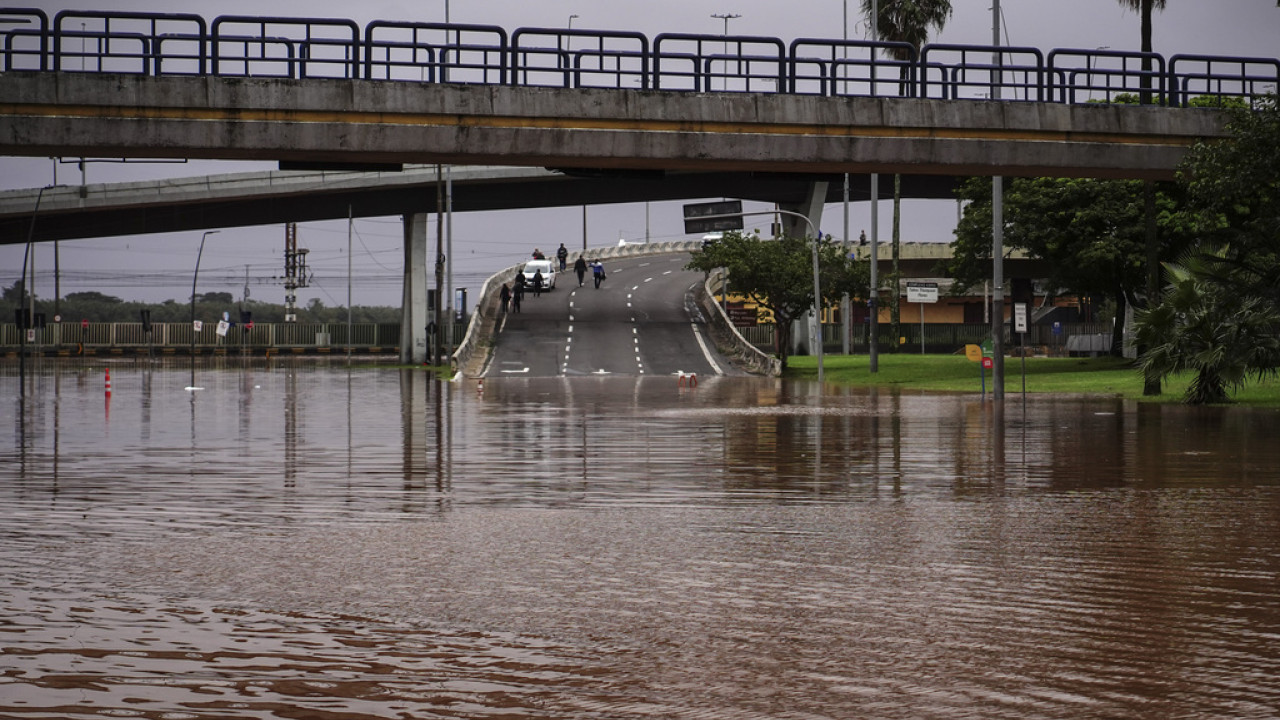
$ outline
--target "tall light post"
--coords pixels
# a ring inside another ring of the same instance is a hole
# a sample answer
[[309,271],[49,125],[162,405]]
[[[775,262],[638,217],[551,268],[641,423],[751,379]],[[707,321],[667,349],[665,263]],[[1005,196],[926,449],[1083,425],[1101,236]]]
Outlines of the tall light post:
[[197,389],[195,385],[195,358],[196,336],[195,324],[196,306],[196,293],[199,267],[206,238],[212,234],[216,234],[221,231],[216,230],[204,232],[201,238],[193,278],[191,301],[191,326],[192,336],[190,348],[190,386],[186,389],[193,392]]
[[[1003,268],[1003,177],[997,174],[993,179],[992,202],[992,228],[993,232],[992,249],[992,356],[992,400],[1003,401],[1004,397],[1004,317]],[[1002,54],[999,49],[1001,43],[1000,30],[1000,0],[993,0],[993,45],[996,49],[992,64],[996,75],[992,84],[992,99],[999,101],[1001,97],[1002,72],[1001,68]]]
[[[34,257],[33,238],[35,223],[46,187],[41,187],[38,193],[35,205],[28,228],[26,247],[24,251],[23,269],[18,285],[19,290],[18,305],[20,311],[24,293],[30,293],[30,304],[25,328],[19,326],[20,344],[20,399],[25,393],[25,365],[27,328],[34,327],[35,316],[34,307]],[[27,257],[32,257],[31,284],[30,288],[26,287],[27,267]]]
[[578,14],[572,14],[568,16],[567,30],[573,30],[573,20],[580,17]]
[[[710,17],[723,20],[724,24],[724,30],[723,34],[724,40],[724,54],[728,56],[727,41],[729,20],[740,18],[741,14],[712,14]],[[727,69],[722,80],[722,89],[727,90]]]
[[[869,295],[869,372],[878,373],[878,367],[878,233],[879,173],[871,173],[870,181],[871,221]],[[878,42],[878,0],[872,0],[872,11],[870,21],[871,39],[873,43]],[[870,49],[872,64],[872,94],[875,95],[875,62],[876,50],[874,46]]]

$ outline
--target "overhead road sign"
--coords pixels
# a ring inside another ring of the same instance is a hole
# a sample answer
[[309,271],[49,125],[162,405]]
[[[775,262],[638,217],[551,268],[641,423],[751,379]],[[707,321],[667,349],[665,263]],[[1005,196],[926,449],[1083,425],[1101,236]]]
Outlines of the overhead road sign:
[[685,233],[694,234],[731,230],[743,230],[742,204],[741,200],[735,200],[683,205]]

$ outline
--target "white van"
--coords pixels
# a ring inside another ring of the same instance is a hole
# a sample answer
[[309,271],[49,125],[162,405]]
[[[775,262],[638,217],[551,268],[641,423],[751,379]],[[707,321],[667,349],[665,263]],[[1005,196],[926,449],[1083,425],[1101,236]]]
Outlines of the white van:
[[556,272],[552,261],[548,260],[530,260],[525,265],[522,271],[525,277],[526,290],[533,289],[534,277],[536,273],[540,272],[542,276],[542,291],[549,291],[555,289],[556,281]]

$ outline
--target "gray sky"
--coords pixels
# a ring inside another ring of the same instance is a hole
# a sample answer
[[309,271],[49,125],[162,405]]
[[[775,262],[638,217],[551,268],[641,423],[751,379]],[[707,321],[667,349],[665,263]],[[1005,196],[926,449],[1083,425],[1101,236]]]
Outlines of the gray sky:
[[[504,26],[508,31],[521,27],[565,27],[574,14],[573,28],[641,31],[651,37],[662,32],[721,33],[725,22],[711,15],[740,14],[728,23],[731,34],[772,36],[788,41],[800,37],[840,38],[846,3],[841,0],[646,0],[450,0],[450,21]],[[187,300],[200,232],[59,243],[63,294],[94,289],[129,300]],[[1184,53],[1274,57],[1280,54],[1280,10],[1273,0],[1174,0],[1154,19],[1155,50],[1167,56]],[[524,258],[533,247],[581,246],[582,214],[579,208],[454,214],[454,285],[477,289],[484,276]],[[1002,0],[1005,43],[1044,49],[1063,48],[1137,50],[1139,45],[1139,17],[1115,0]],[[443,21],[446,0],[365,0],[359,3],[313,0],[307,3],[234,0],[203,2],[128,0],[60,3],[26,2],[53,15],[60,10],[85,8],[161,12],[195,12],[207,17],[231,14],[351,18],[361,24],[375,19]],[[225,229],[209,238],[201,261],[200,290],[243,293],[247,264],[251,299],[282,303],[284,290],[269,279],[282,273],[283,225]],[[390,217],[355,221],[353,303],[357,305],[399,305],[402,256],[399,218]],[[315,285],[299,292],[300,305],[315,297],[330,306],[347,304],[347,225],[345,221],[299,224],[299,246],[308,248]],[[90,164],[89,183],[272,169],[274,164],[202,162],[180,165]],[[620,237],[639,241],[646,235],[646,207],[643,203],[590,208],[588,229],[591,246],[615,245]],[[78,167],[46,158],[0,158],[0,189],[41,187],[56,182],[80,184]],[[904,241],[950,242],[957,209],[950,201],[907,201],[903,213]],[[954,15],[934,42],[988,44],[992,41],[991,0],[953,0]],[[653,203],[648,210],[648,233],[653,240],[684,239],[679,203]],[[53,248],[49,245],[37,249],[37,297],[53,298]],[[20,245],[0,247],[0,285],[7,287],[17,280],[23,262]],[[847,0],[849,38],[866,37],[859,0]],[[822,231],[842,236],[843,208],[838,204],[826,206]],[[869,226],[869,203],[850,206],[850,236]],[[141,270],[160,272],[173,279],[158,287],[143,286],[128,274]],[[889,238],[890,202],[882,204],[880,238]]]

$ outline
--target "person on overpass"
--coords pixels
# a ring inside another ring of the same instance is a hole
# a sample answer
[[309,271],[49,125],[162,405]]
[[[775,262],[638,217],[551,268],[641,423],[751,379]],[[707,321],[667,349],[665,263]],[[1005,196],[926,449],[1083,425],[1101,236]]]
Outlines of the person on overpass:
[[587,264],[585,260],[582,256],[579,256],[575,262],[574,268],[578,278],[579,286],[581,288],[584,284],[585,275],[587,268]]

